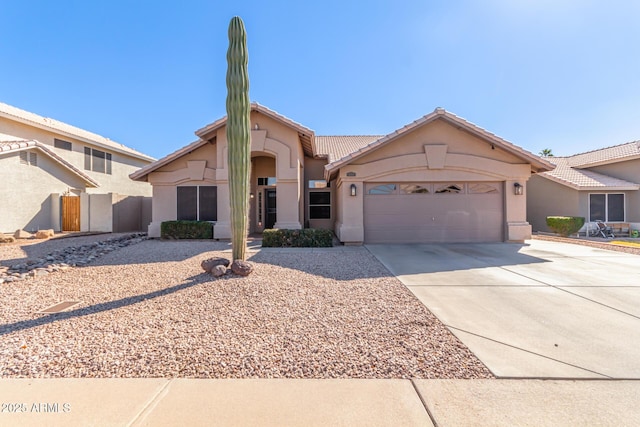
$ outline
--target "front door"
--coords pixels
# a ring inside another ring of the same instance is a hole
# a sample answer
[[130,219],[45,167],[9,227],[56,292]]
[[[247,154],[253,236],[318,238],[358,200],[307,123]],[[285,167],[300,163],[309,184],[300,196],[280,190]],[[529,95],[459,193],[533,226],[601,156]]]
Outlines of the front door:
[[277,220],[276,215],[276,189],[265,189],[265,229],[272,229]]

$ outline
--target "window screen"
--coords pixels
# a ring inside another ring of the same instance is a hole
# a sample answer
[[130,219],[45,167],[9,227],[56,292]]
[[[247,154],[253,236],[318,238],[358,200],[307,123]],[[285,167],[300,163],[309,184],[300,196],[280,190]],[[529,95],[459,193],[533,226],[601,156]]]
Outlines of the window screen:
[[177,220],[197,220],[197,186],[187,186],[185,187],[177,187]]
[[204,221],[217,221],[217,187],[213,186],[199,186],[199,220]]
[[607,221],[619,222],[624,221],[624,194],[608,194],[607,197],[608,198],[607,203]]
[[73,150],[72,149],[72,145],[71,142],[66,141],[58,139],[54,139],[54,145],[56,148],[63,149],[69,151]]
[[317,191],[319,192],[309,192],[309,219],[331,219],[331,193],[329,192]]

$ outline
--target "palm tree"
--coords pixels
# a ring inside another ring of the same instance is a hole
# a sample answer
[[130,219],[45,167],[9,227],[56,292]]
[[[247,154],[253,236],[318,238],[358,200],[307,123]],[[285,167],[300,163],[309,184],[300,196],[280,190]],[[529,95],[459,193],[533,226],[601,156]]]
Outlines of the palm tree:
[[546,148],[539,152],[539,155],[543,157],[553,157],[552,149]]

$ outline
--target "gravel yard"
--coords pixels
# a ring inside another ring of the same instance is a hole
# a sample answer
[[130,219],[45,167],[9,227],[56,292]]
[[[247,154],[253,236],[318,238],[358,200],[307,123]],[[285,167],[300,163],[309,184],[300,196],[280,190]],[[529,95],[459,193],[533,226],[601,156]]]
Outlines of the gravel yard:
[[[86,377],[277,378],[492,378],[490,371],[363,247],[302,250],[264,249],[250,252],[256,270],[247,278],[232,276],[215,279],[201,270],[200,261],[213,256],[231,256],[228,242],[147,240],[104,255],[86,267],[79,267],[28,280],[0,285],[0,378]],[[19,252],[20,245],[0,245],[0,259],[16,261],[36,253],[39,257],[56,246],[84,244],[98,236],[46,241],[47,249],[33,248]],[[79,306],[60,314],[38,314],[44,308],[67,299],[83,301]]]

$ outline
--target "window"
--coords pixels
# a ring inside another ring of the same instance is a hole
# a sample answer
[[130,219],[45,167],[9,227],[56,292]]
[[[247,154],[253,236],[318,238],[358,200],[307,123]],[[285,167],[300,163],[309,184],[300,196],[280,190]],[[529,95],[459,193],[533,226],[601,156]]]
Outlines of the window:
[[325,180],[309,180],[308,183],[308,188],[311,189],[319,189],[326,188],[330,187],[330,183],[329,183]]
[[499,192],[495,185],[486,183],[468,183],[468,190],[469,194],[494,194]]
[[259,176],[257,185],[268,186],[275,186],[277,181],[276,178],[277,177],[260,177]]
[[37,153],[32,151],[21,151],[20,154],[20,163],[26,165],[37,166]]
[[331,219],[331,193],[328,191],[314,191],[309,193],[309,219]]
[[624,221],[625,202],[623,193],[619,193],[617,194],[589,194],[589,217],[590,221],[594,221],[601,220],[605,222],[620,222]]
[[184,220],[217,221],[217,186],[181,186],[177,188],[177,220]]
[[448,193],[458,194],[463,192],[463,184],[446,184],[444,185],[438,186],[435,192],[435,193],[439,194]]
[[400,185],[400,190],[401,194],[426,194],[430,193],[429,189],[424,186],[416,184],[402,184],[404,185]]
[[57,148],[69,151],[72,151],[72,146],[71,142],[66,141],[58,139],[54,139],[54,146]]
[[371,195],[385,195],[394,194],[396,190],[396,184],[382,184],[384,185],[379,185],[371,188],[368,190],[368,194]]
[[96,172],[104,173],[108,174],[112,174],[112,155],[103,151],[93,149],[89,147],[84,147],[84,169]]

